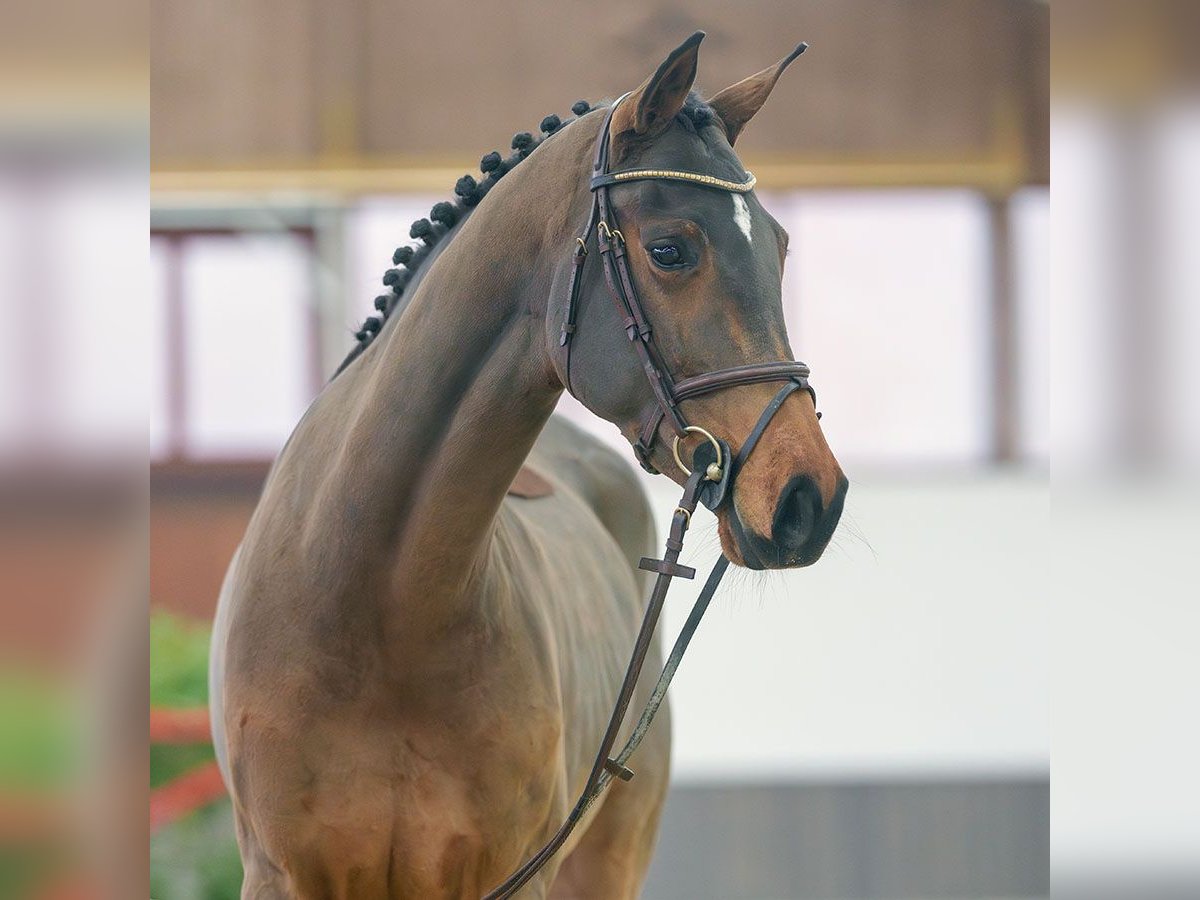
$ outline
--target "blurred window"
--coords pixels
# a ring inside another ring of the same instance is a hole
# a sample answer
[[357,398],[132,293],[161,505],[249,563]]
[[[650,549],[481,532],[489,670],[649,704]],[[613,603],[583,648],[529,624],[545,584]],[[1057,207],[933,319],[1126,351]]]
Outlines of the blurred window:
[[88,458],[95,462],[139,456],[145,441],[146,262],[144,248],[147,185],[144,171],[80,161],[31,163],[0,178],[0,448],[3,455],[49,458]]
[[19,337],[24,310],[18,300],[26,293],[21,287],[20,244],[19,240],[21,208],[19,187],[13,178],[0,173],[0,454],[10,453],[20,434],[22,413],[21,388],[23,381]]
[[149,392],[146,375],[146,350],[151,344],[145,239],[147,188],[144,169],[125,172],[82,173],[61,178],[56,185],[56,201],[47,213],[50,226],[52,262],[44,274],[47,294],[54,302],[38,309],[37,317],[42,326],[30,337],[40,342],[53,335],[52,377],[57,381],[51,430],[57,443],[89,450],[134,451],[137,459],[144,455]]
[[[782,299],[795,355],[812,365],[832,448],[847,465],[896,467],[982,464],[992,456],[993,376],[989,220],[986,200],[975,191],[932,190],[806,191],[765,195],[762,200],[792,236]],[[261,233],[162,231],[152,239],[150,278],[154,303],[145,324],[157,338],[150,363],[153,380],[151,443],[154,457],[267,459],[275,454],[328,374],[320,360],[319,334],[326,334],[338,357],[353,345],[349,334],[369,312],[394,248],[406,242],[410,222],[426,214],[433,198],[412,195],[362,200],[329,220],[342,271],[330,271],[336,321],[319,327],[314,299],[316,263],[312,230]],[[1017,340],[1014,361],[1018,374],[1018,447],[1022,460],[1042,461],[1048,455],[1049,201],[1046,189],[1029,189],[1014,196],[1011,208]],[[571,415],[596,433],[620,441],[612,427],[576,410]]]
[[1193,102],[1164,109],[1153,136],[1153,192],[1151,201],[1158,217],[1154,269],[1160,272],[1162,299],[1161,324],[1154,343],[1162,349],[1163,363],[1156,388],[1164,395],[1157,405],[1162,417],[1165,456],[1173,465],[1195,467],[1200,460],[1200,404],[1195,399],[1200,383],[1200,308],[1200,255],[1197,251],[1197,212],[1200,208],[1200,168],[1195,164],[1200,155],[1200,104]]
[[154,366],[167,389],[157,392],[157,423],[150,429],[158,447],[165,445],[169,455],[202,458],[270,458],[279,450],[314,393],[317,349],[313,302],[311,238],[305,233],[219,234],[164,233],[155,238],[154,266],[157,308],[151,320],[157,321],[167,349]]
[[1101,118],[1072,108],[1054,116],[1051,135],[1052,184],[1059,201],[1053,225],[1054,264],[1052,269],[1053,331],[1058,337],[1052,362],[1052,441],[1055,463],[1068,463],[1072,468],[1096,466],[1111,458],[1117,439],[1113,407],[1120,383],[1131,374],[1114,364],[1121,346],[1117,300],[1122,242],[1115,226],[1116,197],[1113,187],[1120,178],[1112,131]]
[[791,344],[797,357],[811,364],[824,415],[823,424],[835,453],[846,462],[894,466],[979,463],[988,456],[990,428],[989,260],[986,205],[977,193],[944,189],[846,192],[804,192],[777,199],[769,206],[792,237],[784,282],[784,300]]
[[167,318],[167,299],[171,279],[179,274],[173,270],[172,251],[166,240],[152,239],[150,243],[149,268],[150,299],[147,325],[151,340],[149,347],[148,370],[150,384],[148,430],[149,459],[160,460],[169,455],[172,441],[169,408],[170,403],[169,376],[169,346]]
[[[368,198],[356,204],[346,215],[345,224],[346,274],[345,301],[348,311],[348,326],[356,330],[364,317],[373,312],[373,298],[385,290],[381,282],[382,274],[392,265],[391,260],[394,251],[398,246],[416,243],[409,238],[409,229],[416,219],[428,217],[433,204],[447,198],[433,195],[408,195],[400,197]],[[347,337],[345,350],[349,351],[351,345]]]
[[1050,457],[1050,329],[1051,309],[1050,286],[1050,194],[1048,188],[1029,188],[1016,193],[1011,202],[1014,296],[1017,314],[1017,345],[1016,362],[1019,381],[1018,390],[1018,450],[1024,460],[1048,465]]

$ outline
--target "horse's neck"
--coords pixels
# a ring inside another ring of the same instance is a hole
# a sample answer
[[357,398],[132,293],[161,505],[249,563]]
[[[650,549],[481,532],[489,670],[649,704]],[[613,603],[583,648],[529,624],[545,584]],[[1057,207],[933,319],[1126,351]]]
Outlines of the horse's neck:
[[[519,167],[494,190],[505,192],[473,213],[423,281],[399,320],[390,324],[361,363],[352,400],[355,407],[344,442],[318,500],[332,510],[316,538],[342,545],[355,564],[377,567],[388,576],[377,592],[387,605],[385,617],[407,641],[442,631],[479,611],[472,608],[497,513],[506,492],[548,418],[561,391],[546,350],[545,306],[553,270],[545,254],[571,250],[563,198],[524,199],[521,216],[505,215],[535,183],[518,184]],[[562,241],[553,224],[561,218]]]

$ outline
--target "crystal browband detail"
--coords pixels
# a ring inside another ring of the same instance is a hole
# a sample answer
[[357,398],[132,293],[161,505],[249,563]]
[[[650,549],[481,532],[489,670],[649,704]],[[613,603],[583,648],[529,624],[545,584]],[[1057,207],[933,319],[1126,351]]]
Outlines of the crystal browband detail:
[[747,181],[736,182],[709,175],[673,170],[642,169],[606,174],[591,179],[591,190],[614,184],[638,180],[675,180],[737,193],[746,193],[752,190],[757,182],[753,173],[747,172]]

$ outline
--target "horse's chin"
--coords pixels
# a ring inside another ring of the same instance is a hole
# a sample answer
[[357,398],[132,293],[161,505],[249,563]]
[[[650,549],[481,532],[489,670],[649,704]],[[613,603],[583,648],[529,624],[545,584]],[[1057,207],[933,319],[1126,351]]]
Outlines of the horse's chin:
[[734,565],[753,570],[761,570],[768,568],[756,552],[751,541],[747,537],[735,510],[727,508],[718,513],[718,533],[724,554]]

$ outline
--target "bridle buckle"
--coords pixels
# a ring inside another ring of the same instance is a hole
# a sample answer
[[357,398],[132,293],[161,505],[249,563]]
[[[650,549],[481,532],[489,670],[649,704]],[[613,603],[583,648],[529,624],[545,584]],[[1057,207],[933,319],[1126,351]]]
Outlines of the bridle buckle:
[[602,233],[607,241],[611,241],[615,238],[622,246],[626,243],[622,232],[618,229],[612,229],[605,220],[602,219],[597,222],[596,228],[598,233]]

